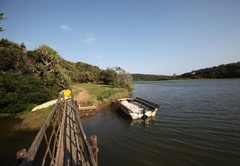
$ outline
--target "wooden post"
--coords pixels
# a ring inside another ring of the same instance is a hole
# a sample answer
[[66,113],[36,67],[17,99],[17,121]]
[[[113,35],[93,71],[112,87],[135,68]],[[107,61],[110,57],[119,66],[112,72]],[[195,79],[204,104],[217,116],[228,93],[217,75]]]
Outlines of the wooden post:
[[98,152],[97,141],[97,137],[98,136],[94,135],[90,137],[90,143],[93,155],[94,158],[97,165],[98,165]]
[[77,100],[74,100],[74,103],[77,108]]
[[18,164],[19,166],[22,160],[26,155],[27,153],[26,154],[26,149],[23,149],[19,150],[16,154],[16,158],[18,162]]

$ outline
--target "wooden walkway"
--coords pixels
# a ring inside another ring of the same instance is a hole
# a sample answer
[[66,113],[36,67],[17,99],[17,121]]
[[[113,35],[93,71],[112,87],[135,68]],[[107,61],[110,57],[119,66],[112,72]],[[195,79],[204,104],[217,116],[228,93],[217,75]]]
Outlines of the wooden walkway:
[[88,143],[87,138],[81,124],[78,114],[77,108],[73,97],[67,100],[65,100],[63,96],[60,96],[55,105],[55,106],[49,115],[27,152],[23,150],[19,151],[17,155],[18,157],[19,165],[23,166],[36,165],[40,165],[44,166],[48,165],[55,166],[98,166],[98,159],[97,136],[90,136],[90,144]]

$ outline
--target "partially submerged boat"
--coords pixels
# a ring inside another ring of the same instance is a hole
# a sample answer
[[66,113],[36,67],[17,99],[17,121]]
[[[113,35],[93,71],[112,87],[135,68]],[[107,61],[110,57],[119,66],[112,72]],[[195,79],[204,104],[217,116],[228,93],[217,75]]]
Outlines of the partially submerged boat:
[[141,98],[137,97],[138,98],[123,98],[117,99],[116,103],[119,105],[122,111],[133,119],[145,118],[152,117],[156,116],[157,109],[161,106],[159,105]]

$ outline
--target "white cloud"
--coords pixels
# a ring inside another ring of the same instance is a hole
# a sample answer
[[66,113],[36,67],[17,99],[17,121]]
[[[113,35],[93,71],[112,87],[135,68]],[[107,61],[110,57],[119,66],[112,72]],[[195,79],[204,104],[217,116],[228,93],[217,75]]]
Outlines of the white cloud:
[[67,26],[65,25],[61,25],[60,28],[64,30],[72,30]]
[[95,37],[93,33],[87,33],[85,36],[86,39],[85,39],[81,41],[88,44],[92,44],[93,42],[97,40],[97,38]]
[[92,44],[92,42],[96,41],[96,37],[92,37],[87,39],[81,40],[85,43]]

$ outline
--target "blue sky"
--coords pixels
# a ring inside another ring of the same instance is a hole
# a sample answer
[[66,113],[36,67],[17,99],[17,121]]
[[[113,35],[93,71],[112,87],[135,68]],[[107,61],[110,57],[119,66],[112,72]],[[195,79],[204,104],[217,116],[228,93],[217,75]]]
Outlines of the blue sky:
[[83,62],[100,67],[102,69],[118,66],[130,73],[154,74],[165,75],[181,74],[195,70],[240,61],[240,0],[0,0],[0,12],[5,12],[4,16],[8,18],[6,21],[1,21],[0,26],[7,30],[0,33],[0,38],[5,38],[20,44],[24,42],[28,50],[33,50],[41,44],[45,44],[51,47],[58,52],[60,56],[69,61],[74,62]]

